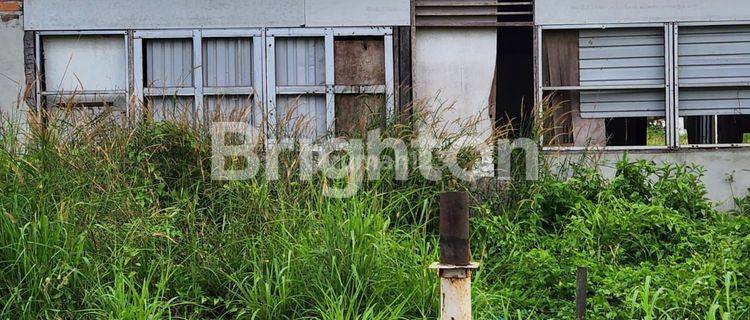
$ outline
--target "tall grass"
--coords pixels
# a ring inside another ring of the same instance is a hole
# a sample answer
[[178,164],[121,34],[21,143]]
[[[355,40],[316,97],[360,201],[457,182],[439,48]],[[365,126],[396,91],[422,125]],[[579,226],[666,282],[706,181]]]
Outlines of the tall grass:
[[[302,181],[290,174],[277,181],[266,181],[262,175],[247,181],[220,182],[210,181],[210,149],[202,131],[188,124],[143,122],[132,128],[95,126],[69,134],[56,134],[54,126],[34,129],[20,148],[3,147],[0,160],[0,319],[433,319],[438,317],[438,278],[426,268],[437,259],[437,196],[442,190],[467,189],[473,196],[472,241],[474,257],[483,264],[474,281],[475,316],[479,319],[571,319],[575,311],[575,269],[580,266],[589,267],[589,317],[593,319],[747,319],[750,315],[750,216],[715,212],[705,199],[698,168],[622,160],[615,180],[607,181],[588,167],[572,165],[572,176],[561,176],[544,169],[539,182],[516,181],[501,185],[498,192],[483,193],[452,180],[429,182],[415,174],[406,181],[396,181],[390,168],[376,181],[366,182],[354,197],[342,199],[323,198],[320,186],[329,180]],[[411,138],[413,127],[398,125],[385,129],[386,134]],[[285,167],[297,166],[292,154],[282,156]],[[3,134],[4,142],[15,138]]]

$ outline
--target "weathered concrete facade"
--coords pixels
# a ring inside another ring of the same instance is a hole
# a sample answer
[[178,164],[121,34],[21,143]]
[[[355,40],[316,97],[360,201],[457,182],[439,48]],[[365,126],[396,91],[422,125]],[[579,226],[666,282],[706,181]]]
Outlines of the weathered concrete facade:
[[[0,46],[2,46],[2,50],[0,50],[0,111],[3,117],[8,117],[14,121],[25,122],[25,113],[27,109],[23,102],[24,96],[24,90],[26,82],[24,68],[24,34],[22,18],[17,15],[13,12],[7,12],[0,24]],[[4,13],[0,9],[0,16]]]
[[434,114],[439,112],[442,121],[449,125],[450,130],[455,132],[463,128],[457,127],[464,122],[476,123],[477,127],[472,129],[486,137],[491,133],[493,127],[491,122],[489,106],[495,70],[495,58],[497,50],[497,31],[491,28],[461,29],[437,28],[422,28],[417,31],[414,73],[415,79],[414,85],[415,97],[419,104]]
[[750,16],[750,2],[742,0],[664,0],[660,1],[644,0],[535,0],[535,23],[541,25],[564,24],[597,24],[620,23],[646,23],[672,21],[690,22],[705,21],[746,21]]
[[294,27],[381,26],[410,25],[410,0],[357,0],[351,1],[323,0],[249,0],[245,1],[225,0],[206,1],[202,0],[139,0],[127,1],[105,0],[92,1],[86,0],[25,0],[26,30],[90,30],[123,29],[196,28]]

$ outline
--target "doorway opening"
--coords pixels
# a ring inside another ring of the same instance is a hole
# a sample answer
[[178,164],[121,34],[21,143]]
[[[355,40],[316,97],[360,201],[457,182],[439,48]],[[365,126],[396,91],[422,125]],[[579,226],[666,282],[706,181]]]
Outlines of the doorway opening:
[[529,26],[498,28],[498,47],[495,89],[496,95],[495,117],[496,127],[502,130],[507,130],[509,138],[531,137],[533,126],[534,92],[534,44],[533,27]]

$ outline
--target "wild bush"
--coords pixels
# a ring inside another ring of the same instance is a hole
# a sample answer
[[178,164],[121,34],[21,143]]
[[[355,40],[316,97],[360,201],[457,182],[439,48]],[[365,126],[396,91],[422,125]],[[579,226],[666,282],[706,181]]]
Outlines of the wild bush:
[[[0,294],[0,319],[49,319],[434,319],[439,309],[438,278],[427,266],[437,260],[437,196],[442,190],[467,190],[472,196],[472,249],[481,266],[474,279],[475,316],[479,319],[571,319],[574,313],[575,271],[580,266],[589,267],[589,317],[595,319],[745,319],[750,317],[750,215],[717,213],[705,198],[705,187],[700,183],[701,169],[690,166],[621,160],[613,180],[585,166],[573,166],[569,177],[545,169],[537,182],[512,181],[488,196],[452,180],[438,183],[415,177],[396,182],[391,168],[384,171],[380,180],[364,182],[358,194],[346,199],[325,198],[321,192],[322,177],[306,182],[289,175],[269,182],[262,175],[246,181],[216,182],[206,173],[210,149],[200,132],[173,123],[144,123],[133,129],[120,129],[88,142],[68,143],[50,134],[28,138],[23,152],[5,147],[0,155]],[[291,156],[285,166],[296,166]]]

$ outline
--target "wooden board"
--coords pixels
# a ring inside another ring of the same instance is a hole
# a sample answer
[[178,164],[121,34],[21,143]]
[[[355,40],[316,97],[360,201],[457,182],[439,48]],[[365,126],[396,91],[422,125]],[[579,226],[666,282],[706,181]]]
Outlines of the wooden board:
[[355,38],[340,38],[335,41],[334,46],[335,64],[336,68],[335,73],[335,81],[337,85],[381,85],[385,84],[385,58],[384,41],[382,37],[359,37]]
[[339,135],[357,136],[361,137],[366,135],[367,130],[383,126],[385,117],[385,102],[384,95],[380,94],[372,94],[368,95],[336,95],[336,130]]

